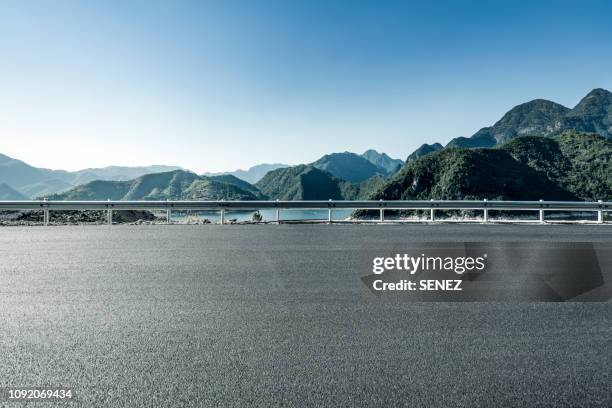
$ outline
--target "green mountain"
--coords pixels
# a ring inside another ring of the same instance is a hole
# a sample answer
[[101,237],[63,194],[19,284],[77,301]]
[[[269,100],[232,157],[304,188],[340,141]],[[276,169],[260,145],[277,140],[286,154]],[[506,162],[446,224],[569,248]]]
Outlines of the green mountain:
[[394,159],[390,157],[385,153],[380,153],[375,150],[371,149],[363,153],[361,156],[367,160],[378,168],[383,170],[386,176],[392,175],[402,167],[404,163],[401,159]]
[[446,147],[490,147],[501,144],[516,137],[529,135],[542,136],[553,136],[558,135],[567,130],[596,133],[607,138],[612,138],[612,93],[603,89],[595,89],[588,94],[572,109],[567,108],[554,102],[538,99],[516,106],[508,112],[496,123],[492,126],[483,128],[469,138],[461,137],[451,140]]
[[28,200],[28,197],[16,190],[12,188],[12,187],[5,183],[0,183],[0,200]]
[[269,172],[258,182],[255,185],[262,193],[271,199],[288,200],[313,200],[342,199],[341,186],[342,181],[331,174],[327,172],[310,165],[299,165],[293,167],[277,169]]
[[354,153],[345,152],[343,153],[336,153],[325,155],[310,165],[319,169],[327,172],[343,180],[353,182],[361,182],[373,176],[380,174],[385,175],[386,171],[376,166],[366,159]]
[[590,200],[612,200],[612,141],[596,134],[579,133],[574,131],[567,131],[558,137],[553,138],[531,137],[520,137],[505,144],[499,148],[508,152],[516,160],[543,174],[549,179],[564,189],[571,192],[581,199]]
[[387,179],[380,175],[376,175],[359,183],[343,182],[340,184],[341,194],[344,200],[361,200],[366,199],[383,186]]
[[588,94],[569,112],[562,118],[560,128],[563,129],[573,129],[578,131],[596,133],[610,139],[612,138],[612,93],[603,89],[595,89]]
[[266,174],[256,185],[263,194],[271,199],[288,200],[326,200],[361,199],[367,197],[384,183],[384,176],[376,175],[359,183],[348,182],[340,179],[327,172],[310,165],[299,165],[293,167],[277,169]]
[[493,126],[480,129],[476,134],[469,138],[457,138],[448,143],[447,147],[491,147],[505,142],[518,136],[525,135],[533,135],[544,136],[560,130],[560,121],[570,110],[562,105],[546,100],[538,99],[516,106],[508,112],[496,123]]
[[465,199],[544,200],[612,199],[612,142],[598,135],[567,132],[556,138],[530,137],[526,136],[517,138],[497,148],[452,148],[441,150],[409,162],[390,180],[369,197],[373,199]]
[[421,145],[418,149],[408,156],[407,161],[410,161],[429,154],[435,152],[435,151],[443,149],[443,146],[439,143],[435,143],[433,144],[425,144]]
[[127,181],[108,181],[98,180],[79,186],[60,194],[50,195],[48,199],[55,200],[190,200],[217,200],[221,199],[234,200],[255,200],[261,197],[252,193],[253,185],[244,190],[233,183],[205,176],[199,176],[193,173],[181,170],[146,175]]
[[222,183],[226,183],[234,186],[245,191],[252,193],[255,197],[264,197],[257,187],[241,179],[236,176],[229,174],[223,174],[225,175],[212,176],[208,176],[208,179]]

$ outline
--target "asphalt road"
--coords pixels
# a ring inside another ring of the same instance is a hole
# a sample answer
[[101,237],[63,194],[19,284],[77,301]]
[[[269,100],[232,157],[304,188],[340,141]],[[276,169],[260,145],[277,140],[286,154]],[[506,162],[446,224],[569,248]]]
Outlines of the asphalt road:
[[485,407],[538,406],[612,406],[612,303],[376,303],[368,300],[369,293],[359,279],[364,273],[363,254],[421,242],[491,241],[589,241],[612,245],[612,226],[466,225],[275,225],[260,226],[240,225],[158,226],[0,227],[0,386],[72,386],[79,400],[69,406],[123,407],[222,406],[411,406]]

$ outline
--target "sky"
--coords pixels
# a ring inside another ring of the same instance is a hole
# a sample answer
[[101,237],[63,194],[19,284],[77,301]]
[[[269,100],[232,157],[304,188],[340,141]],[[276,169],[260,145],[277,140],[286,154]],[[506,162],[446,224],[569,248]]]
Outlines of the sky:
[[360,153],[372,148],[403,160],[422,143],[445,142],[457,136],[470,136],[482,127],[491,125],[513,106],[540,97],[572,107],[593,88],[612,88],[612,1],[364,1],[352,0],[94,1],[0,0],[0,152],[39,167],[73,170],[111,165],[177,165],[197,172],[228,171],[261,163],[308,164],[326,153],[348,151]]

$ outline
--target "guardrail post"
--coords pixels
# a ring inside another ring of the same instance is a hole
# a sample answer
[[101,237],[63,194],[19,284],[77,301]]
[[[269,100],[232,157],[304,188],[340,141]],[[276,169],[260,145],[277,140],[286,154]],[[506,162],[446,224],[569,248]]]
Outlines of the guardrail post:
[[167,202],[166,216],[167,220],[167,224],[171,224],[171,216],[172,210],[168,203]]
[[384,222],[384,209],[383,204],[384,200],[382,199],[380,199],[380,209],[379,220],[381,223]]
[[484,202],[484,213],[483,218],[485,223],[487,223],[489,218],[488,216],[488,212],[487,201],[488,201],[485,197]]
[[333,221],[332,214],[332,199],[329,199],[328,210],[328,222],[330,225]]
[[603,223],[604,221],[603,213],[603,209],[601,207],[603,202],[602,200],[598,200],[599,205],[600,203],[600,208],[597,212],[598,216],[597,221],[599,223]]
[[43,212],[43,220],[44,226],[48,226],[49,225],[50,217],[48,206],[48,198],[44,198],[45,204],[44,204],[45,206]]
[[276,224],[280,225],[280,208],[278,206],[279,205],[278,203],[279,199],[276,200],[277,204],[277,208],[276,206],[275,212]]
[[[542,204],[541,204],[540,205],[541,209],[539,211],[539,221],[540,223],[544,223],[545,221],[544,212],[544,208],[543,210]],[[542,203],[544,201],[541,199],[540,198],[539,202]]]
[[435,209],[433,207],[433,199],[429,200],[432,202],[431,205],[432,206],[430,210],[430,222],[434,222],[435,220]]
[[[107,204],[107,223],[108,225],[112,225],[112,209],[110,205],[111,204]],[[110,199],[107,200],[110,201]]]
[[220,211],[220,222],[222,225],[225,224],[225,208],[221,208]]

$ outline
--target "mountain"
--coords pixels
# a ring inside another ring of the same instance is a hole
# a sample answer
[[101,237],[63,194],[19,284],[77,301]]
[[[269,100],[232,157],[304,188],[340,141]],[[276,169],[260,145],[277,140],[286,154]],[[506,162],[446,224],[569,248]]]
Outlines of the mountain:
[[492,126],[483,128],[469,138],[461,137],[451,140],[446,147],[490,147],[501,144],[516,137],[528,135],[543,136],[553,136],[558,135],[567,130],[596,133],[608,138],[612,138],[612,93],[603,89],[595,89],[588,94],[572,109],[567,108],[557,103],[542,99],[535,100],[516,106],[508,112],[496,123]]
[[53,170],[42,168],[38,168],[31,166],[24,162],[2,154],[0,154],[0,183],[6,183],[22,193],[21,188],[27,186],[31,186],[41,182],[41,189],[44,189],[44,182],[49,181],[53,183],[60,183],[70,177],[68,172],[60,170]]
[[508,152],[516,160],[543,174],[564,189],[571,192],[581,199],[594,201],[599,200],[612,200],[612,141],[596,134],[567,131],[557,138],[527,137],[516,138],[499,148]]
[[293,167],[277,169],[266,174],[256,185],[263,194],[271,199],[288,200],[325,200],[332,199],[336,200],[363,199],[371,194],[384,183],[385,178],[380,175],[375,175],[359,183],[355,183],[342,180],[329,173],[311,165],[299,165]]
[[263,178],[267,172],[278,169],[289,167],[289,165],[282,164],[278,163],[272,164],[259,164],[249,168],[248,170],[242,170],[240,169],[232,172],[212,173],[205,173],[204,176],[215,176],[230,175],[234,176],[251,184],[254,184]]
[[227,174],[226,175],[210,176],[207,178],[211,180],[229,184],[248,192],[252,193],[255,197],[263,197],[262,193],[260,192],[258,188],[251,184],[233,175]]
[[612,93],[603,89],[595,89],[588,94],[569,112],[562,118],[560,127],[563,129],[573,129],[577,131],[595,133],[608,138],[612,138]]
[[457,138],[448,143],[446,147],[491,147],[509,140],[515,137],[523,135],[530,135],[547,136],[561,129],[561,120],[570,110],[562,105],[543,99],[538,99],[517,106],[513,108],[508,112],[497,122],[493,126],[482,128],[470,138]]
[[612,199],[612,141],[598,135],[579,133],[569,131],[556,138],[548,138],[528,136],[519,137],[499,147],[471,149],[465,148],[450,148],[441,150],[408,162],[397,175],[369,197],[373,199],[463,199],[544,200]]
[[386,154],[377,152],[376,150],[370,149],[363,153],[361,156],[380,169],[384,170],[386,176],[390,175],[396,172],[405,163],[399,159],[393,159]]
[[269,172],[259,181],[255,185],[262,193],[271,199],[288,200],[311,200],[342,199],[342,195],[340,186],[342,181],[329,173],[313,166],[309,165],[300,165],[292,167],[277,169]]
[[343,182],[340,184],[341,194],[344,200],[362,200],[367,198],[383,186],[387,179],[380,175],[376,175],[359,183]]
[[[127,181],[108,181],[98,180],[79,186],[60,194],[50,195],[48,199],[55,200],[189,200],[216,200],[220,199],[233,200],[257,200],[257,196],[249,191],[238,187],[234,184],[225,181],[204,176],[199,176],[194,173],[181,170],[177,170],[169,172],[149,174]],[[249,190],[254,188],[250,185]]]
[[407,161],[410,161],[429,154],[438,150],[444,149],[443,148],[443,146],[439,143],[435,143],[433,144],[425,144],[421,145],[418,149],[408,156]]
[[329,173],[343,180],[353,182],[360,182],[378,174],[385,175],[386,172],[361,156],[354,153],[345,152],[343,153],[334,153],[323,156],[318,160],[310,164],[312,166]]
[[70,183],[57,179],[48,179],[46,180],[37,182],[30,184],[25,185],[20,187],[19,191],[29,198],[43,197],[47,195],[65,191],[75,186]]
[[68,190],[72,187],[95,180],[129,180],[145,174],[181,169],[175,166],[150,166],[136,167],[114,166],[86,169],[73,172],[34,167],[22,161],[0,154],[0,183],[6,183],[29,198],[39,197]]
[[0,200],[26,200],[29,198],[17,191],[7,184],[5,183],[0,183]]
[[183,170],[177,166],[155,165],[149,166],[139,166],[135,167],[121,166],[110,166],[99,168],[89,168],[69,173],[73,176],[69,180],[70,184],[77,185],[96,180],[104,180],[127,181],[141,176],[147,174],[168,172],[176,170]]

